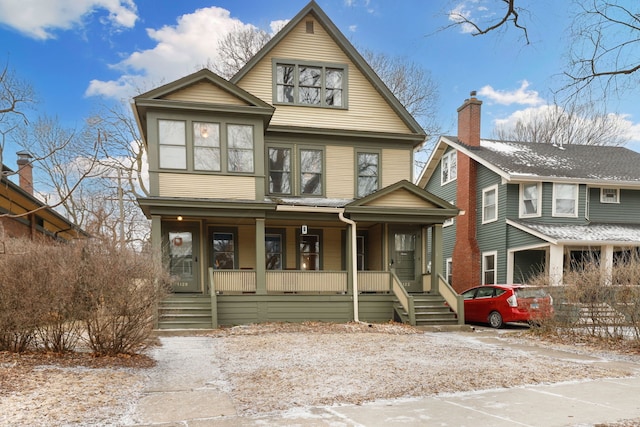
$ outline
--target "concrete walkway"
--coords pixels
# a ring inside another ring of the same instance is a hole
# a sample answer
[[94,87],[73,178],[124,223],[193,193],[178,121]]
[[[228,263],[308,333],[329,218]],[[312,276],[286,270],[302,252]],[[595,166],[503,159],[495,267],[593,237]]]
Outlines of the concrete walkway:
[[[479,391],[423,398],[371,402],[367,404],[308,408],[298,409],[270,417],[237,417],[233,403],[225,391],[225,383],[212,358],[213,339],[202,337],[178,337],[161,337],[162,345],[151,355],[157,360],[159,369],[155,369],[137,406],[131,426],[195,427],[216,426],[426,426],[482,427],[521,426],[542,427],[565,426],[590,426],[632,419],[640,422],[640,365],[628,362],[606,362],[611,368],[611,363],[635,373],[632,378],[608,379]],[[520,350],[542,353],[561,359],[575,360],[579,357],[594,364],[605,363],[603,359],[524,345],[513,345]],[[479,339],[491,343],[497,342],[498,338],[490,334],[483,337],[481,333]]]

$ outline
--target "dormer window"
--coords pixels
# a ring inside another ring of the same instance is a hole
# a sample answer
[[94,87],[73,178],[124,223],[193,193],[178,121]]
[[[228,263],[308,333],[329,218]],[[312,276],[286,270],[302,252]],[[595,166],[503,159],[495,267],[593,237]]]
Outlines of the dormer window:
[[608,203],[613,204],[618,203],[620,202],[619,193],[619,189],[615,188],[602,188],[601,190],[600,201],[602,203]]
[[346,108],[347,104],[346,99],[346,65],[315,63],[305,63],[294,61],[276,62],[274,69],[275,82],[274,87],[274,103],[323,107],[328,108]]

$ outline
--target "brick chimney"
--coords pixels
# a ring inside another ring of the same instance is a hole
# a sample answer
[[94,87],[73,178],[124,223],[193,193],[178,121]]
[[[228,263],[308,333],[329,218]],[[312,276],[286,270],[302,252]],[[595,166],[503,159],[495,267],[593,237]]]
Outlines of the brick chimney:
[[17,153],[18,158],[17,162],[18,166],[19,186],[24,190],[32,196],[34,192],[33,181],[33,173],[32,175],[33,166],[30,160],[34,157],[26,151],[21,151]]
[[[459,292],[482,283],[481,276],[481,257],[476,235],[477,223],[477,163],[466,155],[458,151],[457,156],[457,187],[456,204],[463,212],[456,219],[456,240],[452,260],[453,267],[452,276],[452,286]],[[466,145],[480,147],[481,101],[475,98],[476,92],[472,91],[470,98],[465,100],[463,104],[458,110],[458,140]]]

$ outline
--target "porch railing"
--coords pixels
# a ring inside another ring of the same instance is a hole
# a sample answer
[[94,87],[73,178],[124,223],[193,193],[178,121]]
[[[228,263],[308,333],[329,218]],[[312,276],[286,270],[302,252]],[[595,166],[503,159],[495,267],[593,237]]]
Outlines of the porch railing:
[[439,283],[439,293],[445,300],[451,309],[457,314],[458,324],[463,326],[464,322],[464,301],[463,297],[456,292],[444,278],[441,274],[438,275]]
[[302,292],[325,293],[347,293],[347,273],[343,271],[291,271],[283,270],[281,271],[268,271],[266,274],[266,288],[267,292]]
[[217,292],[235,292],[248,293],[256,291],[256,272],[252,270],[213,270],[212,276],[213,284],[213,289]]
[[391,291],[390,281],[391,277],[389,272],[379,271],[358,271],[358,292],[366,292],[387,293]]

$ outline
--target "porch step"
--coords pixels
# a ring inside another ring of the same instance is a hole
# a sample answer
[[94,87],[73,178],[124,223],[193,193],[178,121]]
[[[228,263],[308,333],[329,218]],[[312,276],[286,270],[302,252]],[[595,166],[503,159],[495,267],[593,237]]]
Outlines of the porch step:
[[211,300],[209,296],[195,295],[179,295],[173,294],[162,301],[158,308],[158,329],[211,329],[212,325],[212,319]]
[[[444,298],[439,295],[417,294],[413,294],[416,323],[416,326],[455,325],[458,323],[457,315],[446,304]],[[394,303],[394,309],[403,323],[409,323],[409,315],[397,299]]]

